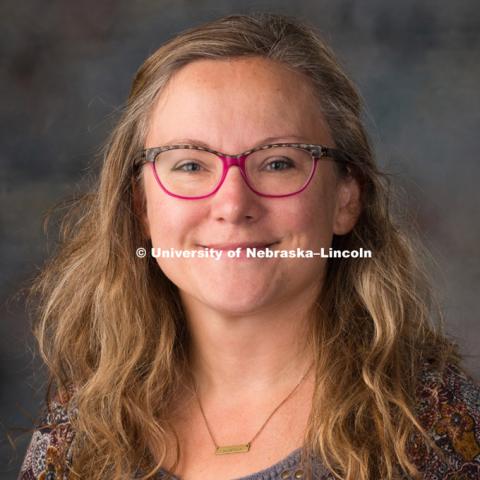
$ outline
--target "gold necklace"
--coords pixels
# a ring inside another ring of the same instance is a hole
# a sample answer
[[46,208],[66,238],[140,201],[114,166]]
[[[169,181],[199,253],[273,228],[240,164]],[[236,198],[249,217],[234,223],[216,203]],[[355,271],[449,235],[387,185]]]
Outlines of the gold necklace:
[[218,455],[240,453],[245,453],[249,451],[253,442],[263,430],[267,423],[277,411],[296,391],[303,381],[304,381],[314,364],[314,361],[309,367],[306,372],[294,388],[273,411],[268,417],[254,436],[250,441],[244,444],[221,446],[218,445],[215,439],[202,407],[195,382],[192,374],[192,378],[194,390],[200,409],[202,415],[208,431],[215,447],[215,454]]

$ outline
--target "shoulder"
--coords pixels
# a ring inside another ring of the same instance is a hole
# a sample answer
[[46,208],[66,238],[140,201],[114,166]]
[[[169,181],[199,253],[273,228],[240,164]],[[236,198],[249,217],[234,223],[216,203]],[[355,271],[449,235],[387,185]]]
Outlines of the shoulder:
[[59,395],[44,407],[32,436],[17,480],[33,480],[38,479],[47,480],[67,480],[69,476],[69,466],[71,462],[71,448],[74,436],[70,421],[71,416],[75,411],[74,407],[65,396]]
[[430,364],[425,364],[420,376],[417,392],[417,418],[440,450],[441,455],[425,447],[416,435],[410,446],[410,453],[413,461],[422,472],[425,480],[460,478],[464,480],[480,478],[480,385],[458,365],[448,364],[441,371]]

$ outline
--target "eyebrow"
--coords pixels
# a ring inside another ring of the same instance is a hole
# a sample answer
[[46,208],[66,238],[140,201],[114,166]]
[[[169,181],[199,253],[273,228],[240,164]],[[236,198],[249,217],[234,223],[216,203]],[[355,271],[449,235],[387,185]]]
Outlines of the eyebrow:
[[[271,143],[279,143],[283,141],[286,142],[290,139],[293,139],[302,143],[312,143],[304,137],[296,135],[283,135],[276,137],[267,137],[256,143],[253,147]],[[189,144],[199,146],[210,149],[213,148],[208,144],[200,140],[191,138],[180,138],[178,139],[174,139],[167,142],[166,141],[166,145]]]

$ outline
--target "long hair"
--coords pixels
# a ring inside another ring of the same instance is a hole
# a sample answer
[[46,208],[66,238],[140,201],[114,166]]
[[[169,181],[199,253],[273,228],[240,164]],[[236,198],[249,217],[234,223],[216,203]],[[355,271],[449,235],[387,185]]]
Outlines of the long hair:
[[[352,232],[334,237],[333,246],[340,249],[370,249],[374,256],[360,260],[329,258],[323,291],[314,306],[314,321],[310,336],[316,352],[315,374],[316,384],[308,429],[305,435],[305,454],[315,453],[340,480],[394,479],[398,468],[414,476],[418,473],[408,455],[408,439],[419,432],[428,444],[428,436],[415,417],[415,390],[421,368],[428,359],[439,368],[460,359],[456,346],[447,339],[434,319],[430,289],[419,261],[420,251],[392,220],[388,179],[376,166],[371,147],[360,118],[362,105],[359,95],[334,56],[313,28],[295,19],[279,15],[257,14],[253,15],[232,15],[186,31],[166,43],[145,61],[136,74],[126,106],[105,147],[102,171],[97,185],[72,206],[61,227],[61,247],[36,280],[31,291],[36,303],[34,331],[42,357],[51,373],[51,382],[59,391],[70,391],[77,413],[71,419],[75,433],[73,470],[83,478],[127,478],[141,465],[146,478],[152,478],[167,457],[167,440],[174,432],[168,416],[179,387],[184,384],[188,364],[186,323],[177,288],[168,280],[152,257],[140,260],[134,255],[137,247],[151,248],[140,219],[145,200],[136,201],[135,189],[142,191],[142,177],[132,168],[137,152],[143,148],[149,117],[156,99],[173,74],[193,60],[256,56],[275,61],[304,75],[316,94],[337,148],[347,152],[357,165],[352,170],[361,187],[362,214]],[[175,468],[182,450],[177,439]]]

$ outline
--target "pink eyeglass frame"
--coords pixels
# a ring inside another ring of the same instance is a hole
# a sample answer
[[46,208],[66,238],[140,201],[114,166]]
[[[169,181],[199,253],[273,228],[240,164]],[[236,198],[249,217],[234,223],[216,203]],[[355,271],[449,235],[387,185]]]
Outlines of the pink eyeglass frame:
[[[323,158],[345,164],[350,164],[355,163],[347,154],[340,150],[316,144],[294,143],[276,143],[256,147],[236,155],[229,155],[212,149],[197,145],[185,144],[177,144],[158,147],[154,147],[142,150],[134,163],[134,167],[140,167],[146,163],[151,163],[152,171],[158,184],[164,192],[171,196],[182,199],[191,200],[203,199],[213,195],[219,190],[223,183],[230,167],[235,166],[239,167],[242,176],[246,184],[253,192],[262,197],[277,198],[293,196],[300,193],[308,187],[315,173],[318,160]],[[269,149],[276,147],[291,147],[305,150],[311,154],[314,164],[311,173],[302,188],[292,193],[279,195],[265,194],[258,191],[249,183],[245,168],[245,163],[248,156],[257,151]],[[223,166],[223,171],[221,179],[215,189],[211,192],[205,195],[191,197],[174,194],[166,189],[158,177],[155,167],[155,159],[158,154],[166,151],[180,148],[204,151],[214,154],[222,160]]]

